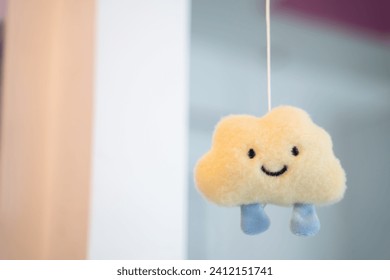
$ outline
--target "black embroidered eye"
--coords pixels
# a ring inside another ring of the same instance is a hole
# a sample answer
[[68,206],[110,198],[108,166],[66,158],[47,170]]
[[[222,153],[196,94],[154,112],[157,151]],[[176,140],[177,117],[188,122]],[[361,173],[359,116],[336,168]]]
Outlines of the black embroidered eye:
[[299,152],[298,148],[295,146],[294,146],[291,151],[294,156],[298,156]]
[[252,149],[251,148],[248,152],[248,156],[250,159],[254,158],[256,154],[254,150]]

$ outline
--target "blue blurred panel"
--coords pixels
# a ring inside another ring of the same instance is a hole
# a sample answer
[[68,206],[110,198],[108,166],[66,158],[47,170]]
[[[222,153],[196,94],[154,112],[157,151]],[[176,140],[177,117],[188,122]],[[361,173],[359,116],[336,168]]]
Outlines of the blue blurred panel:
[[[315,25],[296,17],[285,15],[272,15],[272,84],[273,106],[288,104],[303,108],[310,114],[316,123],[323,127],[333,136],[335,154],[340,158],[348,177],[346,197],[342,202],[333,206],[319,208],[318,213],[322,226],[320,233],[314,238],[300,238],[291,234],[288,227],[291,209],[267,205],[267,212],[271,219],[271,228],[260,236],[246,236],[239,230],[239,208],[222,208],[205,201],[196,190],[193,183],[193,173],[189,173],[190,191],[189,258],[198,259],[390,259],[390,214],[387,210],[390,204],[390,84],[390,51],[387,45],[325,26]],[[263,13],[263,1],[247,0],[243,1],[227,0],[194,0],[192,6],[190,126],[190,169],[194,167],[196,160],[209,148],[214,125],[224,115],[235,113],[246,113],[261,116],[267,111],[266,87],[265,44],[265,27]]]

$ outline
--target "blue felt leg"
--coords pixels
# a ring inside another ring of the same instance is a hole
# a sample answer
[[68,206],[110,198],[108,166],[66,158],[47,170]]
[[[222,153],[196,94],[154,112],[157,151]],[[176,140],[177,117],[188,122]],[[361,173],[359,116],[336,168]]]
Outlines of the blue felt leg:
[[258,234],[267,230],[270,224],[270,221],[264,210],[264,206],[257,203],[253,203],[255,204],[241,205],[241,228],[245,234],[253,235]]
[[315,208],[313,204],[304,204],[298,203],[293,205],[294,207],[290,224],[290,228],[292,232],[296,235],[303,236],[314,236],[319,232],[320,228],[320,222],[316,213]]

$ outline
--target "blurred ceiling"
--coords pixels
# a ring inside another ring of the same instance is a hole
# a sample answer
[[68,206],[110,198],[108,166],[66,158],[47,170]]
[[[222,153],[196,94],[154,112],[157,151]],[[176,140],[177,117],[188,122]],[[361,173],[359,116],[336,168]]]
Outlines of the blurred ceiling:
[[390,39],[390,0],[279,0],[272,3],[274,4],[273,8],[277,11],[295,12],[314,20],[325,21],[346,27],[355,31],[379,37],[383,39]]

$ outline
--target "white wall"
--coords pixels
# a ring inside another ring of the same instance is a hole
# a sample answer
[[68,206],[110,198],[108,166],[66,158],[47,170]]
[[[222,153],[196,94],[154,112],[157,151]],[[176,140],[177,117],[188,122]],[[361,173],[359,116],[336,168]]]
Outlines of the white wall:
[[94,259],[179,259],[186,258],[187,214],[187,56],[189,25],[189,2],[181,0],[98,0],[97,29],[96,79],[92,201],[90,235],[89,258]]

